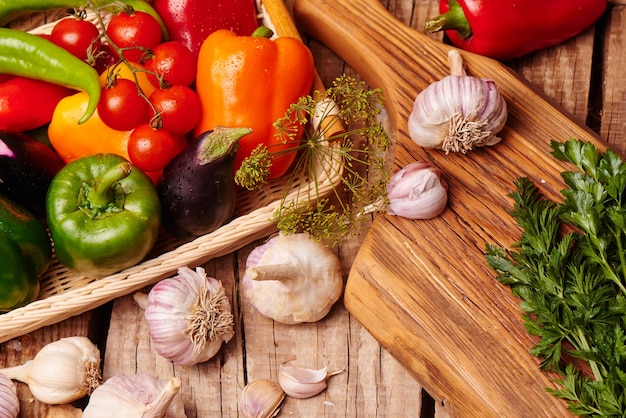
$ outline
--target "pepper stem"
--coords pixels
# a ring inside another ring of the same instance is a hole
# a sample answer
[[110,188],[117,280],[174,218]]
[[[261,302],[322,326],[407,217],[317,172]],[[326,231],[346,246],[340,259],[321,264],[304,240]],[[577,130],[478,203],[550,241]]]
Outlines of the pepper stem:
[[251,37],[258,38],[267,38],[267,39],[271,38],[274,34],[274,33],[271,29],[266,26],[260,26],[256,29],[255,29],[251,35]]
[[467,39],[472,35],[472,31],[466,16],[462,8],[457,0],[449,0],[449,10],[445,13],[439,15],[425,22],[425,28],[430,34],[444,30],[455,30],[461,39]]
[[127,161],[123,161],[107,169],[96,181],[93,187],[87,193],[86,197],[92,207],[97,208],[103,208],[110,204],[112,199],[111,192],[113,185],[130,175],[133,166]]

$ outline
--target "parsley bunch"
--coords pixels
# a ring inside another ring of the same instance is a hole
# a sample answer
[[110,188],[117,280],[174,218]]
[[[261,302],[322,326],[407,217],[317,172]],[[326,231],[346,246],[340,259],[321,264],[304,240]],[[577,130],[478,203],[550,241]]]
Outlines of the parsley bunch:
[[602,154],[593,144],[571,139],[564,143],[552,142],[553,156],[557,159],[573,163],[580,171],[561,173],[567,187],[562,192],[564,202],[553,202],[543,197],[536,186],[527,178],[518,178],[515,184],[518,189],[510,195],[514,200],[514,208],[511,214],[523,231],[521,237],[510,251],[487,244],[487,262],[498,274],[497,279],[511,288],[520,299],[526,330],[540,340],[530,352],[541,359],[541,369],[560,372],[559,389],[546,389],[552,394],[567,401],[570,412],[578,416],[626,416],[626,258],[624,252],[626,241],[626,166],[615,152],[608,150]]

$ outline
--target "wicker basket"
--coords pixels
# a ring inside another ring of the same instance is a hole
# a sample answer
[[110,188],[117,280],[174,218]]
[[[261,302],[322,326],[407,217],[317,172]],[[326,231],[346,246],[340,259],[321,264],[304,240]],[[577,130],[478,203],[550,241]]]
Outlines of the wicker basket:
[[[341,179],[343,170],[342,161],[336,157],[337,153],[330,152],[320,155],[319,163],[322,167],[316,173],[322,173],[317,179],[303,178],[294,181],[286,178],[272,181],[259,191],[238,191],[236,212],[233,220],[211,233],[200,237],[190,242],[181,242],[163,230],[157,243],[144,262],[106,277],[99,278],[78,275],[64,267],[54,256],[51,265],[40,280],[41,289],[37,300],[23,307],[0,315],[0,343],[48,325],[53,324],[95,308],[118,297],[134,292],[173,274],[181,266],[195,267],[215,258],[232,252],[256,240],[267,236],[277,230],[272,216],[282,203],[310,201],[314,203],[318,199],[328,196]],[[50,23],[35,29],[41,33],[50,29]]]

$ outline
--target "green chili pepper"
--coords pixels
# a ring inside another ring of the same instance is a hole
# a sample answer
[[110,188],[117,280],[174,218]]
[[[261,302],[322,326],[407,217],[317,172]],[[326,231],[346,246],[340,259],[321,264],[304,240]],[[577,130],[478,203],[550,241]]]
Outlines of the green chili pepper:
[[[111,7],[118,7],[113,0],[77,0],[0,0],[0,26],[4,26],[18,15],[24,12],[30,12],[43,11],[58,8],[77,8],[86,7],[89,3],[94,7],[100,8],[107,5],[111,5]],[[168,40],[169,38],[166,27],[160,16],[151,4],[144,0],[123,0],[120,2],[132,7],[135,10],[145,12],[153,16],[160,24],[164,40]]]
[[46,270],[51,260],[52,252],[52,247],[50,239],[44,225],[24,207],[0,194],[0,259],[2,263],[0,270],[0,313],[25,305],[35,299],[39,290],[38,276]]
[[157,239],[161,222],[160,202],[155,187],[150,178],[123,158],[114,154],[97,154],[76,159],[61,169],[53,179],[48,191],[47,200],[48,223],[57,258],[66,266],[80,273],[99,276],[107,275],[134,265],[141,261],[152,248]]
[[94,112],[97,107],[101,92],[101,88],[98,74],[96,70],[61,47],[41,37],[14,29],[0,28],[0,73],[25,77],[44,81],[68,87],[73,89],[85,91],[89,96],[89,100],[86,112],[79,121],[79,123],[85,122]]

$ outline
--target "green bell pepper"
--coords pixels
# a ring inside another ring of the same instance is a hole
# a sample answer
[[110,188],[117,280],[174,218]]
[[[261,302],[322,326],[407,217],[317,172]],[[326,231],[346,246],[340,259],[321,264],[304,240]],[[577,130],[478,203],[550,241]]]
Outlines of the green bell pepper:
[[51,260],[52,254],[52,247],[50,238],[43,224],[24,207],[0,194],[0,259],[3,265],[0,269],[0,312],[5,312],[29,303],[35,299],[39,291],[38,276],[46,270]]
[[154,184],[147,175],[130,164],[126,159],[114,154],[97,154],[77,159],[63,167],[53,179],[48,191],[46,202],[49,229],[53,240],[57,259],[67,267],[81,274],[103,276],[125,269],[142,261],[154,245],[158,237],[161,221],[160,203]]

